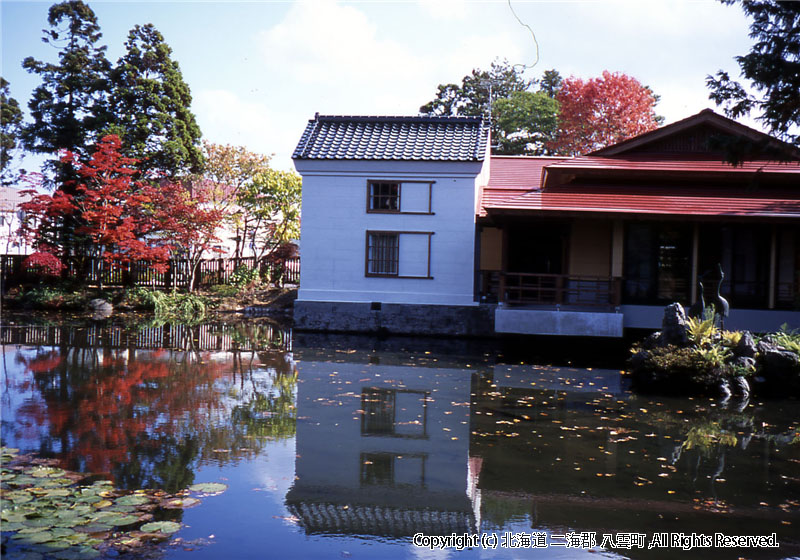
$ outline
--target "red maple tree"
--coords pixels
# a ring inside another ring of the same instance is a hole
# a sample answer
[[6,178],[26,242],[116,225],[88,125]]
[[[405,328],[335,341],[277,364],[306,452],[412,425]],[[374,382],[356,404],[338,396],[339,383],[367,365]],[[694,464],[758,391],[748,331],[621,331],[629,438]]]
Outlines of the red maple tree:
[[157,272],[166,272],[171,254],[176,250],[200,253],[216,239],[215,232],[222,218],[221,212],[204,207],[204,201],[194,199],[182,186],[170,183],[159,185],[137,180],[136,160],[120,154],[121,140],[115,135],[107,135],[99,142],[90,160],[84,164],[75,153],[67,152],[62,158],[63,162],[72,166],[78,178],[74,184],[64,185],[51,195],[37,194],[20,207],[29,215],[24,226],[26,234],[41,251],[65,257],[66,250],[59,236],[65,220],[75,224],[74,234],[86,240],[89,254],[110,265],[124,267],[135,261],[142,261]]
[[580,78],[570,77],[564,80],[556,98],[560,104],[559,127],[556,138],[547,144],[549,150],[562,155],[574,155],[585,154],[657,128],[661,119],[653,111],[658,98],[651,90],[634,78],[623,73],[603,71],[602,76],[584,81]]

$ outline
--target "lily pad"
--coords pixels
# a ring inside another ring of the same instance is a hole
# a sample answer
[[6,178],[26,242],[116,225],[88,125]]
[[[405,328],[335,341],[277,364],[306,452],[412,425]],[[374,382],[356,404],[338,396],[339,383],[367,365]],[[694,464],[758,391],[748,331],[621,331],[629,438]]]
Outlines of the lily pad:
[[42,532],[30,533],[17,532],[12,538],[15,540],[19,540],[26,543],[39,544],[56,540],[58,538],[49,531],[40,531]]
[[0,525],[0,529],[3,532],[12,532],[17,531],[25,527],[24,523],[18,522],[5,522]]
[[144,504],[150,501],[146,496],[142,495],[127,495],[129,496],[124,496],[116,500],[116,503],[119,505],[131,506],[140,505]]
[[61,477],[67,473],[64,470],[59,468],[39,466],[28,469],[27,468],[25,472],[29,475],[34,477],[43,478],[41,477],[50,478],[56,478]]
[[229,487],[225,484],[221,483],[200,483],[192,485],[189,488],[190,491],[208,494],[216,494],[224,492]]
[[200,500],[193,498],[187,498],[179,499],[175,499],[162,501],[160,506],[166,509],[186,509],[201,504]]
[[56,520],[45,517],[37,517],[33,518],[29,518],[24,521],[24,524],[29,527],[47,527],[45,528],[53,527]]
[[7,522],[15,522],[20,523],[25,521],[26,517],[23,513],[17,512],[10,510],[3,510],[0,515],[0,519]]
[[129,515],[113,512],[101,512],[101,513],[93,517],[93,520],[105,524],[113,526],[121,526],[133,524],[139,521],[138,516]]
[[57,552],[52,555],[56,560],[87,560],[96,558],[100,556],[100,552],[90,547],[82,546],[84,547],[73,547]]
[[171,534],[178,531],[181,527],[179,523],[168,521],[161,521],[159,522],[154,522],[145,524],[140,528],[142,532],[155,533]]

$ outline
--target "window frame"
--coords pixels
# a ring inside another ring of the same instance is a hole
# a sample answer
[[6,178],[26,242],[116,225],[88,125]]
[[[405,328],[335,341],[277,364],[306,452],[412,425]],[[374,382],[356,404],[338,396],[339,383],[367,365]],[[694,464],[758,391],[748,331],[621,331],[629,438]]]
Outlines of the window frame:
[[[436,232],[423,231],[367,230],[365,237],[365,277],[388,278],[411,279],[432,279],[431,270],[432,237]],[[428,235],[427,252],[426,275],[400,275],[400,235]],[[397,238],[397,273],[378,273],[370,271],[370,237],[373,235],[395,235]]]
[[[432,188],[435,181],[429,180],[385,180],[372,179],[367,180],[366,193],[366,212],[370,214],[392,214],[415,215],[436,215],[432,210]],[[402,211],[402,187],[403,183],[428,184],[428,206],[427,211]],[[372,201],[375,196],[382,197],[386,195],[373,195],[372,187],[377,184],[396,184],[398,189],[397,196],[397,210],[378,209],[372,208]]]

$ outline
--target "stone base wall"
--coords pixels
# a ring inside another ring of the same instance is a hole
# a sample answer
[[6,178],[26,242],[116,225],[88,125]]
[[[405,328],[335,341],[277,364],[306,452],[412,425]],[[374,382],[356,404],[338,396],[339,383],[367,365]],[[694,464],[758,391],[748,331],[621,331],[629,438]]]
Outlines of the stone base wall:
[[494,324],[494,313],[495,305],[487,304],[472,306],[423,305],[380,303],[382,304],[341,302],[296,301],[294,305],[294,330],[305,331],[424,335],[488,337],[495,337]]

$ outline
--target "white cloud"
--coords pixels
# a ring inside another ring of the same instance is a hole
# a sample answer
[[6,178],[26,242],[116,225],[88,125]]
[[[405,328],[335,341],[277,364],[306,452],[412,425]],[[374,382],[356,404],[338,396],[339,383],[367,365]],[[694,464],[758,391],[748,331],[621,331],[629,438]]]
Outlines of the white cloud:
[[290,158],[293,145],[299,138],[301,130],[297,130],[296,122],[294,127],[285,125],[281,116],[268,109],[266,105],[241,99],[236,93],[225,90],[204,90],[196,93],[193,105],[200,126],[204,133],[204,139],[214,143],[229,144],[246,147],[250,151],[272,156],[272,167],[284,169],[293,169]]
[[449,21],[456,20],[465,20],[467,16],[472,14],[471,5],[465,0],[417,0],[417,3],[424,13],[433,18],[439,20]]

